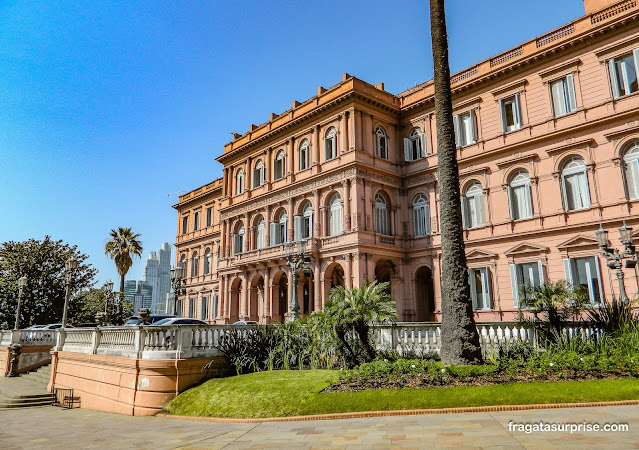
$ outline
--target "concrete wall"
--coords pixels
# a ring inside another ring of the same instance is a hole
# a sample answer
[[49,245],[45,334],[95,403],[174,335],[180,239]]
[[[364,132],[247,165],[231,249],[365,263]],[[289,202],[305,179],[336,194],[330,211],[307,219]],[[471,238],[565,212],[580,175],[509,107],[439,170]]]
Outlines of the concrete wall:
[[[23,373],[37,368],[47,364],[51,361],[50,346],[45,347],[23,347],[19,358],[18,373]],[[11,351],[9,347],[2,346],[0,349],[0,376],[8,376],[11,357]]]

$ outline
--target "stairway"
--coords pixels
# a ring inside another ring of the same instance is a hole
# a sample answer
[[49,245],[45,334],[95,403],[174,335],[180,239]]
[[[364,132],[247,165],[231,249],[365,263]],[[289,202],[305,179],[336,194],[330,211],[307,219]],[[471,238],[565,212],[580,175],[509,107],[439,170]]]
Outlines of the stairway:
[[40,406],[48,406],[52,404],[53,398],[53,394],[47,392],[47,385],[49,381],[51,370],[50,364],[24,374],[19,377],[0,377],[0,409]]

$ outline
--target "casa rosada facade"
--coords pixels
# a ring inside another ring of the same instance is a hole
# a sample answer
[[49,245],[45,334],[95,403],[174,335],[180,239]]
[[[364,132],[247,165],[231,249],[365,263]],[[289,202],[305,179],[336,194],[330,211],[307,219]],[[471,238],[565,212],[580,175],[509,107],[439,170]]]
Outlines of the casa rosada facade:
[[[328,89],[319,88],[316,96],[281,114],[272,114],[269,121],[233,138],[217,159],[224,167],[222,177],[179,197],[177,205],[176,263],[185,263],[186,294],[177,303],[179,314],[221,324],[243,319],[269,323],[285,321],[290,309],[293,285],[286,257],[286,243],[305,239],[310,266],[298,272],[298,298],[301,316],[323,308],[332,287],[343,283],[347,288],[361,286],[366,279],[388,281],[402,321],[440,321],[441,258],[437,182],[437,157],[432,80],[396,95],[344,73],[342,82]],[[513,320],[518,312],[520,286],[564,279],[587,288],[594,303],[619,296],[617,281],[600,252],[594,232],[600,225],[609,230],[612,246],[622,248],[616,229],[625,221],[639,238],[639,9],[636,0],[618,2],[586,0],[586,16],[451,76],[469,278],[476,321]],[[636,269],[624,269],[626,292],[633,298],[639,290]]]

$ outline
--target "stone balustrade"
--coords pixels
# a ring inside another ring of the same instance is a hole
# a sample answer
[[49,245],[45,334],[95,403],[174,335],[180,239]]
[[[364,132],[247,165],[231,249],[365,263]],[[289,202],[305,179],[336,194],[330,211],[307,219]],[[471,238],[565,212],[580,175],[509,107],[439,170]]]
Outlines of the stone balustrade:
[[0,330],[0,346],[7,347],[11,346],[13,344],[19,344],[23,347],[53,347],[57,338],[57,330]]

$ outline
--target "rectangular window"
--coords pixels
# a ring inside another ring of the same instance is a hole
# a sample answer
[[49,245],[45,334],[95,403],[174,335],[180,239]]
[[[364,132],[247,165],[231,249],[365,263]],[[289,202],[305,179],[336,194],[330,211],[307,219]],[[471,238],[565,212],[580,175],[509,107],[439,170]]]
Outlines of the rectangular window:
[[193,231],[198,231],[200,223],[200,213],[199,211],[194,213],[194,218]]
[[187,234],[188,232],[188,216],[184,216],[182,219],[182,234]]
[[258,225],[257,231],[257,235],[256,248],[259,249],[263,249],[264,247],[265,238],[264,231],[265,231],[263,222]]
[[587,174],[583,172],[565,175],[564,176],[564,190],[566,211],[569,211],[590,208],[590,197],[587,178]]
[[552,103],[554,115],[555,117],[559,117],[577,110],[574,80],[573,74],[570,74],[565,77],[550,84],[552,97]]
[[213,207],[210,207],[206,209],[206,226],[208,227],[212,226],[213,222]]
[[520,94],[514,94],[516,95],[500,100],[501,111],[502,127],[504,133],[506,133],[520,129],[522,127],[520,101]]
[[203,296],[202,298],[201,296],[200,315],[200,319],[204,321],[208,319],[208,296]]
[[471,294],[473,305],[473,309],[478,310],[488,310],[492,308],[492,304],[490,282],[490,273],[487,267],[475,268],[468,269]]
[[475,110],[470,110],[468,112],[454,116],[454,126],[456,143],[457,147],[463,147],[475,143],[477,140],[477,132],[476,115]]
[[608,62],[610,77],[614,98],[618,98],[639,91],[638,81],[639,71],[639,47],[630,54],[625,55],[612,59]]
[[190,298],[189,300],[189,304],[188,317],[191,318],[195,318],[195,298]]
[[218,295],[213,295],[212,298],[212,306],[211,311],[212,319],[214,320],[218,315],[218,299],[219,299]]
[[541,260],[536,262],[517,264],[510,264],[511,285],[513,296],[513,303],[515,308],[519,308],[519,300],[525,288],[530,287],[537,287],[545,283],[544,279],[543,266]]
[[584,257],[582,258],[568,258],[563,260],[565,274],[566,280],[570,285],[583,287],[588,290],[590,301],[594,303],[604,302],[598,257]]

